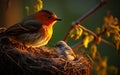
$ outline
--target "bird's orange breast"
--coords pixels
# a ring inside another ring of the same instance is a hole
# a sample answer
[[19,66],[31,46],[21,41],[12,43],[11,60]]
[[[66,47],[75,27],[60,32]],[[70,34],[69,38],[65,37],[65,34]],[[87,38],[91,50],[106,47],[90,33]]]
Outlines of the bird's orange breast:
[[[10,38],[12,41],[15,40],[19,42],[25,43],[24,44],[28,47],[38,47],[46,45],[49,41],[51,39],[52,35],[53,32],[52,27],[47,27],[49,26],[42,25],[42,27],[38,30],[40,31],[30,34],[32,33],[26,33],[22,34],[17,37],[10,37]],[[21,38],[23,39],[20,39]]]
[[51,39],[52,35],[53,32],[52,27],[49,27],[44,25],[40,28],[39,33],[42,35],[40,36],[44,36],[39,40],[37,41],[38,43],[38,45],[42,44],[40,45],[46,45],[50,39]]

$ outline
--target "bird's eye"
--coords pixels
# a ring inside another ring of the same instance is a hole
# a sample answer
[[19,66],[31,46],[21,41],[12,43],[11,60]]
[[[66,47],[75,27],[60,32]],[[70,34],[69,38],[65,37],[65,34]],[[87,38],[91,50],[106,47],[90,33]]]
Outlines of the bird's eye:
[[58,47],[63,47],[63,45],[59,44],[55,45]]
[[52,16],[48,16],[49,19],[53,17]]

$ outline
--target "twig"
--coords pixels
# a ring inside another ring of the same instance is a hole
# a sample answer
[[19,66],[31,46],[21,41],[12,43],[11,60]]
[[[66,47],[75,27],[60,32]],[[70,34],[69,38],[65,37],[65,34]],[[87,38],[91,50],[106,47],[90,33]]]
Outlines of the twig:
[[49,66],[51,67],[59,72],[63,73],[64,75],[64,72],[59,69],[58,68],[54,66]]
[[[99,36],[90,30],[86,28],[81,25],[79,26],[85,31],[91,34],[95,37],[95,39],[99,38]],[[106,40],[102,38],[101,37],[101,41],[109,45],[114,47],[114,44],[113,44]]]
[[[105,34],[106,32],[111,26],[114,21],[114,19],[110,19],[108,23],[107,24],[106,26],[105,24],[105,28],[100,34],[99,32],[98,36],[101,36]],[[107,15],[110,16],[110,12],[108,12]]]
[[102,63],[102,58],[100,53],[97,49],[97,58],[99,63]]
[[90,16],[94,13],[105,4],[106,4],[108,0],[101,0],[101,2],[93,8],[90,10],[84,15],[72,24],[70,28],[68,30],[63,40],[64,40],[66,43],[69,37],[70,31],[71,30],[73,29],[75,25],[80,24],[84,21]]
[[71,46],[72,50],[79,50],[77,49],[83,46],[83,42],[78,42],[78,43],[74,45],[72,47]]
[[[79,25],[83,30],[89,33],[95,37],[95,39],[99,38],[99,36],[90,30],[86,28],[81,25]],[[77,50],[79,47],[83,46],[83,43],[79,42],[73,46],[72,47],[73,50]],[[114,44],[113,44],[106,40],[102,38],[101,37],[101,42],[103,42],[111,46],[115,47]]]
[[23,70],[24,70],[21,65],[16,62],[11,56],[6,53],[4,54],[14,63],[20,68]]

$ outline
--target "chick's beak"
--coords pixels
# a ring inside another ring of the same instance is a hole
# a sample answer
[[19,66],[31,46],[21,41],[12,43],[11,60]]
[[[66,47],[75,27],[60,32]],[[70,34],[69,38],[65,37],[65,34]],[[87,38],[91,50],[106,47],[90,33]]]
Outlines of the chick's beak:
[[54,20],[61,21],[63,21],[61,20],[63,19],[57,18]]

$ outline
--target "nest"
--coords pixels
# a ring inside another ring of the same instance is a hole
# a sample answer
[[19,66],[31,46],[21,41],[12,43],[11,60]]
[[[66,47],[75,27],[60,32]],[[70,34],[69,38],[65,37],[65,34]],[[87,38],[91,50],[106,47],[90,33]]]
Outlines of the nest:
[[55,49],[47,47],[33,48],[27,48],[22,45],[18,44],[19,43],[14,43],[9,40],[7,39],[9,38],[3,38],[0,42],[0,70],[0,74],[2,74],[6,73],[10,75],[11,73],[11,75],[15,74],[20,75],[34,74],[35,75],[39,74],[50,75],[90,75],[91,71],[91,66],[89,60],[83,56],[78,56],[78,58],[73,61],[68,61],[62,58],[60,58],[55,50]]

